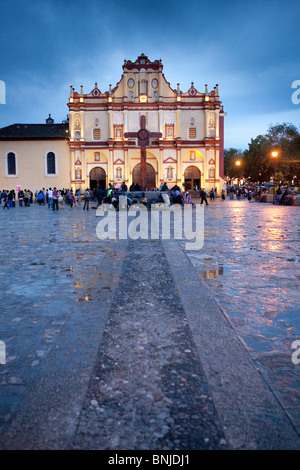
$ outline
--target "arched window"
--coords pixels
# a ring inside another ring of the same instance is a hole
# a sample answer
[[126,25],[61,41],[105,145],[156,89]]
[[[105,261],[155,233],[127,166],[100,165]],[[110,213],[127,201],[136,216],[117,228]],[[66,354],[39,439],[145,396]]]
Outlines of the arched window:
[[7,174],[10,175],[16,175],[16,157],[14,153],[13,152],[9,152],[7,156]]
[[49,152],[47,155],[47,174],[49,175],[54,174],[56,173],[55,162],[55,154],[53,152]]

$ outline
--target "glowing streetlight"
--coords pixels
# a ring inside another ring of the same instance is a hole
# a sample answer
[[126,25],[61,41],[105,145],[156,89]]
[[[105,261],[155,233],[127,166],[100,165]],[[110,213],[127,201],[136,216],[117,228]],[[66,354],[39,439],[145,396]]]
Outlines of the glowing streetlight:
[[[276,159],[278,156],[278,152],[277,150],[274,150],[271,152],[271,156]],[[277,169],[277,164],[276,162],[276,166],[274,170],[274,177],[273,181],[275,182]],[[276,185],[273,189],[273,204],[275,204],[275,191]]]
[[[239,166],[240,168],[241,162],[240,160],[236,160],[235,163],[235,164],[238,168]],[[240,171],[238,172],[238,176],[237,180],[238,178],[238,184],[237,182],[239,188],[240,173]]]

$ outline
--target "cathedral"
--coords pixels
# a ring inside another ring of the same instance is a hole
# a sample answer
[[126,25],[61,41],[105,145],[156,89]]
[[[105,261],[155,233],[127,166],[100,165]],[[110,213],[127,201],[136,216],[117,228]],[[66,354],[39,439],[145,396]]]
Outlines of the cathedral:
[[157,188],[165,181],[170,188],[176,185],[185,190],[217,187],[220,192],[224,185],[224,111],[220,100],[218,84],[211,91],[206,84],[204,91],[198,91],[193,82],[187,91],[182,91],[179,82],[174,90],[165,78],[161,60],[152,61],[142,53],[135,61],[125,60],[120,81],[106,92],[96,82],[93,89],[85,91],[82,85],[78,91],[71,86],[68,101],[68,116],[65,122],[55,123],[50,114],[45,124],[14,124],[0,129],[0,151],[1,155],[0,180],[1,191],[19,188],[35,190],[52,187],[83,190],[108,187],[109,183],[119,186],[124,182],[129,186],[133,183],[143,184],[148,189]]

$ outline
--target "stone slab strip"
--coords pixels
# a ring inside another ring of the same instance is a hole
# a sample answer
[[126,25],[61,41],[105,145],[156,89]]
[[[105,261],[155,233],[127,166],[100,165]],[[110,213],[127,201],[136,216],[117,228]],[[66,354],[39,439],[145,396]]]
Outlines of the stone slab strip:
[[286,414],[266,383],[263,377],[253,363],[249,354],[241,342],[230,323],[226,315],[214,298],[209,288],[201,279],[178,242],[173,240],[163,241],[166,256],[171,268],[175,283],[188,319],[201,362],[209,383],[217,412],[223,427],[225,436],[232,449],[300,449],[300,443],[299,436]]

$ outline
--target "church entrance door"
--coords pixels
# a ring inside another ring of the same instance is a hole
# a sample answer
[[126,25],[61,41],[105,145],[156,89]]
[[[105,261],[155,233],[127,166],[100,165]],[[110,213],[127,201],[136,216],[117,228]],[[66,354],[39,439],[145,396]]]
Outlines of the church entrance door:
[[185,190],[191,190],[195,188],[200,189],[201,179],[201,173],[199,169],[195,166],[190,166],[184,171],[184,176]]
[[[152,165],[148,163],[146,163],[146,187],[149,191],[150,190],[156,187],[156,174],[154,169]],[[138,184],[142,187],[141,174],[141,162],[134,167],[132,174],[132,181],[134,184]]]
[[90,189],[93,190],[98,189],[96,188],[105,189],[106,187],[106,174],[104,169],[100,167],[96,167],[91,170],[89,177],[90,175]]

